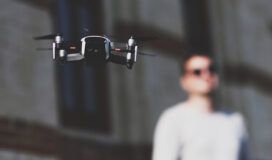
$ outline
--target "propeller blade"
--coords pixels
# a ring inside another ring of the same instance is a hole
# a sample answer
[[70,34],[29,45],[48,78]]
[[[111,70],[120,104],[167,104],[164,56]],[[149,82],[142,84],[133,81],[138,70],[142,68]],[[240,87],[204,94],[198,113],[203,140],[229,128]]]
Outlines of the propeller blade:
[[83,31],[87,33],[89,33],[91,31],[87,28],[83,27]]
[[49,35],[44,35],[36,37],[34,37],[34,40],[51,40],[55,39],[56,35],[57,36],[61,34],[47,34]]
[[[130,52],[130,50],[117,48],[113,48],[115,49],[112,49],[112,51],[121,52]],[[141,52],[137,52],[139,55],[150,56],[154,57],[158,55],[146,53]]]
[[148,56],[154,57],[158,55],[145,53],[141,52],[138,52],[139,55]]
[[120,36],[110,35],[105,36],[108,37],[114,41],[118,41],[126,43],[130,37],[131,38],[132,38],[137,41],[142,42],[156,40],[158,39],[158,37],[152,36],[136,36],[126,37]]
[[37,51],[46,51],[53,50],[53,48],[36,48]]

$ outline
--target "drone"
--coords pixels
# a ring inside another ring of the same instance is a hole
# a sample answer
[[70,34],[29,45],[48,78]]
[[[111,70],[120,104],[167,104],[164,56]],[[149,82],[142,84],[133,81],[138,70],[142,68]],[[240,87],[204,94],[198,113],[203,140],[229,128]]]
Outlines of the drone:
[[112,40],[106,36],[94,35],[84,36],[80,41],[76,42],[71,42],[65,41],[61,34],[51,34],[35,37],[33,38],[36,40],[53,40],[52,48],[46,49],[39,49],[42,50],[52,50],[52,56],[54,61],[62,62],[85,61],[89,63],[100,63],[101,61],[108,62],[112,62],[117,64],[124,65],[129,69],[132,69],[134,63],[136,63],[138,55],[142,55],[155,56],[155,55],[138,52],[138,46],[137,42],[140,41],[152,40],[155,37],[136,37],[130,36],[126,42],[116,42]]

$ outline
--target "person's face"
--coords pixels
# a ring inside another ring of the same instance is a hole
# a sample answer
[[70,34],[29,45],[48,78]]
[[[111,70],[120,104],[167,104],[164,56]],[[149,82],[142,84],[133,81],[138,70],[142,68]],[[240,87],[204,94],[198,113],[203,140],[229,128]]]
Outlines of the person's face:
[[205,56],[194,56],[189,59],[186,63],[184,67],[185,67],[185,71],[184,76],[181,77],[181,84],[182,88],[190,94],[206,95],[210,93],[216,88],[218,83],[218,79],[217,75],[215,71],[214,65],[211,59]]

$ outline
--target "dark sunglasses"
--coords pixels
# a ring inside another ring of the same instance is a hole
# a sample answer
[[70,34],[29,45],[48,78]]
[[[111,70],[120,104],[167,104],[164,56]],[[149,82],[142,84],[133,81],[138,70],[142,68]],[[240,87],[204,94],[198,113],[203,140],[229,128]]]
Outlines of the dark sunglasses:
[[207,68],[199,69],[193,69],[189,71],[187,71],[187,72],[196,76],[201,76],[203,73],[208,72],[211,74],[213,74],[217,73],[217,71],[215,65],[211,65]]

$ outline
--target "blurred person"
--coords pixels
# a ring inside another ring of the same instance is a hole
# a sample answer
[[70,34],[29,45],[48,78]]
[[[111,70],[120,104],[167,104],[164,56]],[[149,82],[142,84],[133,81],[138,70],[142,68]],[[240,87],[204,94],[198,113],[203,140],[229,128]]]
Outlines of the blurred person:
[[154,139],[152,160],[175,160],[179,159],[184,160],[248,160],[246,141],[247,143],[247,135],[243,118],[241,114],[233,112],[226,112],[215,106],[212,96],[218,85],[218,77],[213,60],[208,55],[195,54],[191,54],[184,59],[183,68],[183,74],[180,79],[180,85],[188,94],[188,98],[187,100],[165,110],[159,119],[155,130]]

